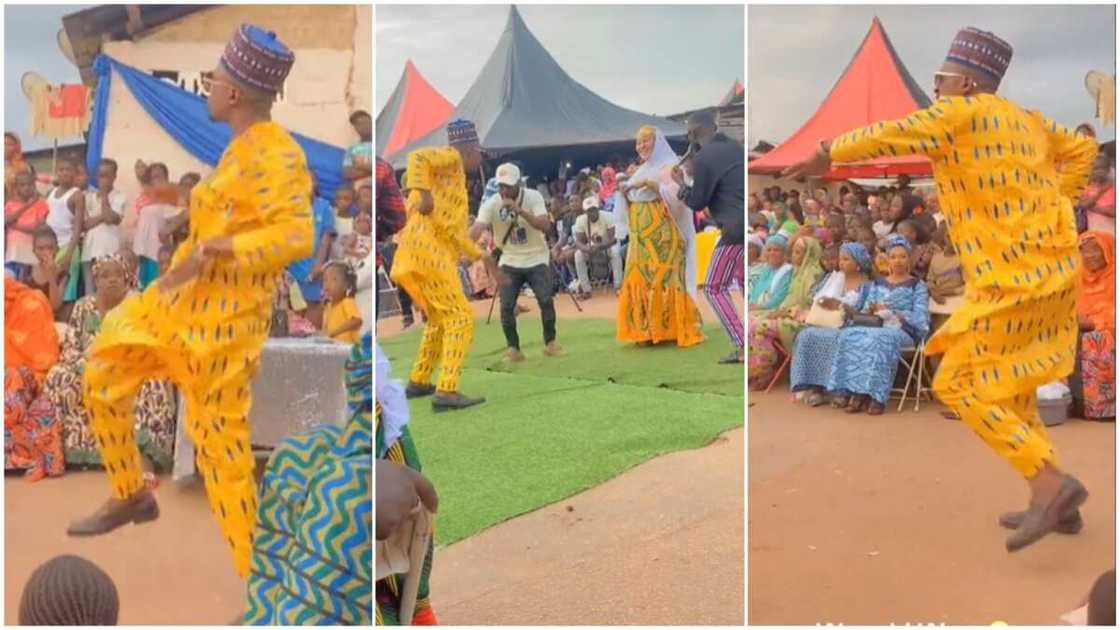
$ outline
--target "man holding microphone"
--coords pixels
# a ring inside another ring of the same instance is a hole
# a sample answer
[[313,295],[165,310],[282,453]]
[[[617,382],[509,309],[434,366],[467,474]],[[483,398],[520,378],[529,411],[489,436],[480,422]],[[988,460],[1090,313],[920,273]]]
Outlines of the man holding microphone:
[[522,185],[520,169],[514,164],[506,163],[499,166],[496,172],[499,194],[491,197],[480,206],[478,215],[470,231],[470,239],[476,241],[487,227],[492,229],[496,248],[492,255],[508,280],[500,285],[501,321],[507,343],[506,362],[518,362],[523,360],[516,323],[517,298],[523,286],[528,284],[536,297],[541,313],[546,356],[560,356],[564,353],[556,343],[556,316],[553,301],[553,280],[549,264],[550,252],[545,234],[551,223],[544,200],[540,193]]

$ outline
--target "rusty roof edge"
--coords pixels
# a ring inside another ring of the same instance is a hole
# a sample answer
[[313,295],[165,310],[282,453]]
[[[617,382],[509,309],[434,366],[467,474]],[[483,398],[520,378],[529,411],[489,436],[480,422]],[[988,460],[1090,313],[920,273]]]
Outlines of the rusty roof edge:
[[125,26],[128,20],[126,5],[101,5],[65,15],[62,19],[62,26],[71,43],[83,83],[90,87],[96,86],[96,77],[92,71],[93,62],[101,50],[105,37],[118,38],[126,36],[134,38],[143,36],[166,24],[194,13],[221,5],[213,4],[197,5],[140,5],[145,28],[141,31],[129,35]]

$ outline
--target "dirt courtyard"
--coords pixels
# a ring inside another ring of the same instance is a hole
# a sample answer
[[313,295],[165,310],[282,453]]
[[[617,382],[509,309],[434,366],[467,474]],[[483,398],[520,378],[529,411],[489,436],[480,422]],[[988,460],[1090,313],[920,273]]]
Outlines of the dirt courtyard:
[[793,403],[788,393],[749,394],[748,623],[769,625],[942,623],[953,625],[988,625],[998,620],[1014,625],[1058,625],[1058,616],[1080,604],[1097,576],[1115,564],[1115,424],[1073,420],[1050,430],[1062,465],[1081,479],[1091,493],[1082,511],[1086,526],[1078,536],[1051,535],[1023,551],[1009,555],[1003,546],[1007,532],[995,523],[999,512],[1026,507],[1029,491],[1019,476],[960,422],[943,419],[934,404],[878,417],[852,416],[826,408],[812,409]]

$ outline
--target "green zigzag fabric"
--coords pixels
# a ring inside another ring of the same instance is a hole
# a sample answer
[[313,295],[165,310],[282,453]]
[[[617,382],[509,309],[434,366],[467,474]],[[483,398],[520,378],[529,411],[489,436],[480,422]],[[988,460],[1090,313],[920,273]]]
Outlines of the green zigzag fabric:
[[372,339],[368,332],[354,348],[347,364],[347,384],[351,418],[345,429],[324,425],[285,440],[271,456],[263,479],[244,623],[250,625],[372,625],[372,397]]

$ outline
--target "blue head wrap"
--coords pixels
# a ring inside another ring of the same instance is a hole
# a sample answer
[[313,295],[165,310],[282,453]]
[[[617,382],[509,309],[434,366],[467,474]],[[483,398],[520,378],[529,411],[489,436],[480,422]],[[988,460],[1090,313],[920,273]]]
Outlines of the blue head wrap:
[[912,252],[912,246],[908,239],[897,233],[893,233],[888,236],[886,240],[886,247],[887,251],[899,247],[905,248],[908,253]]
[[871,270],[872,260],[870,255],[866,248],[861,244],[856,242],[846,242],[840,246],[840,251],[847,254],[855,260],[860,269],[866,273]]
[[772,245],[776,245],[784,249],[787,247],[788,243],[787,237],[781,234],[776,234],[769,237],[765,242],[765,246],[768,247]]

